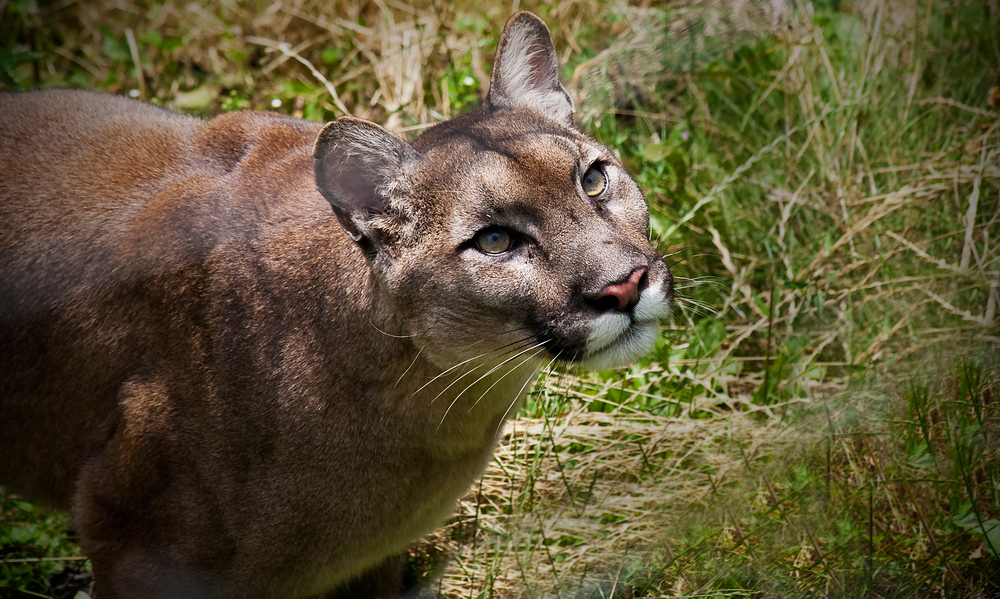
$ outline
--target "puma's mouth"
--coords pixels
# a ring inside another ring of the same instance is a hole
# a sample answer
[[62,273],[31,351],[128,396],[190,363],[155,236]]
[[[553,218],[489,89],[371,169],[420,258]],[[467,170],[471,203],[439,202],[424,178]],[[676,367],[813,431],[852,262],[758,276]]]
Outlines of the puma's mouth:
[[609,312],[601,315],[593,321],[584,352],[579,362],[584,367],[598,370],[612,368],[629,364],[646,355],[655,344],[659,327],[658,320],[669,313],[670,301],[660,286],[656,285],[645,289],[630,314],[625,312]]

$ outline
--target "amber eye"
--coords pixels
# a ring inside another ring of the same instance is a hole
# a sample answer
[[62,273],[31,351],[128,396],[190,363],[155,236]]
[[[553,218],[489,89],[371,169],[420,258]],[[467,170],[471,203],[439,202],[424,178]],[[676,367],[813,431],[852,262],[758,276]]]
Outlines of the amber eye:
[[510,249],[512,245],[513,241],[509,232],[499,227],[492,227],[479,232],[475,239],[477,247],[483,252],[487,254],[500,254]]
[[606,190],[607,184],[606,176],[602,170],[596,167],[591,167],[585,172],[581,181],[581,185],[585,193],[590,197],[596,197],[601,195]]

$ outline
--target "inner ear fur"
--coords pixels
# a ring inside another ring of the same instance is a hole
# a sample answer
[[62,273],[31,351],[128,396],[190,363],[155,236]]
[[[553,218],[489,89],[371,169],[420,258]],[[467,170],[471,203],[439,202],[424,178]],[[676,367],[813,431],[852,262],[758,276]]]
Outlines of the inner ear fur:
[[315,177],[317,188],[330,203],[342,227],[357,243],[368,244],[374,242],[371,226],[372,217],[384,215],[389,211],[391,197],[407,184],[409,167],[418,157],[416,150],[407,142],[374,123],[351,117],[342,117],[325,126],[318,135],[313,150]]
[[539,112],[563,124],[571,125],[575,108],[572,98],[559,81],[559,65],[548,28],[540,18],[528,12],[519,12],[512,16],[500,37],[488,98],[489,103],[494,109],[513,108],[525,108]]

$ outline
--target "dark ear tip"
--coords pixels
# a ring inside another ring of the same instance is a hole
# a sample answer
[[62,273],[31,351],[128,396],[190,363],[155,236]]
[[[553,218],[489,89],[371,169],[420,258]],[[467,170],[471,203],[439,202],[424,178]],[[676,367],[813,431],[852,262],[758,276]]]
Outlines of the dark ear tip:
[[328,144],[332,138],[334,138],[340,133],[338,123],[338,121],[332,121],[325,124],[317,136],[313,148],[313,154],[314,158],[318,158],[322,148]]
[[504,29],[504,34],[518,28],[529,29],[535,35],[539,37],[544,37],[551,40],[551,33],[546,23],[539,17],[533,13],[526,11],[519,11],[510,17]]
[[404,141],[377,124],[366,120],[350,116],[341,116],[337,120],[326,123],[315,139],[312,152],[313,158],[317,164],[317,176],[322,178],[323,174],[318,170],[327,157],[332,153],[340,151],[339,146],[360,148],[367,148],[366,153],[375,154],[395,148],[400,160],[411,154],[409,145]]
[[341,137],[346,133],[352,130],[366,129],[373,130],[384,131],[384,129],[376,124],[366,120],[350,116],[341,116],[335,120],[327,123],[323,127],[317,137],[315,147],[317,149],[322,145],[326,145],[333,139]]
[[327,148],[330,144],[343,136],[345,123],[341,120],[347,117],[341,117],[336,120],[326,123],[318,134],[314,144],[313,152],[314,158],[320,158],[328,151]]
[[538,16],[531,12],[522,10],[513,14],[509,19],[507,25],[518,23],[525,21],[531,22],[532,24],[539,25],[547,29],[545,22]]

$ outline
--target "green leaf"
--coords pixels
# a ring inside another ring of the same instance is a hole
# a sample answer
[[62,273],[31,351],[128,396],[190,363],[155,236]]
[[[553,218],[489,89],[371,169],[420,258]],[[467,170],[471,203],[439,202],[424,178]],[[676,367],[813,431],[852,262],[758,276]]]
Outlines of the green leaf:
[[158,31],[154,30],[149,30],[142,34],[140,39],[145,42],[150,44],[158,48],[161,48],[163,43],[163,37]]
[[340,62],[344,56],[344,52],[338,48],[330,47],[322,49],[321,58],[324,64],[329,65]]
[[103,52],[105,56],[115,62],[124,63],[129,63],[132,59],[130,50],[127,41],[122,37],[115,36],[108,27],[104,26],[100,28],[104,37],[103,42]]
[[980,521],[975,512],[969,511],[960,516],[953,517],[953,522],[957,525],[966,529],[968,533],[984,540],[988,551],[995,557],[1000,558],[1000,520],[992,518]]
[[0,83],[7,86],[17,89],[21,89],[21,86],[15,75],[14,70],[19,66],[41,58],[43,54],[36,52],[22,51],[12,48],[0,49]]
[[643,157],[650,162],[659,162],[663,160],[671,153],[672,149],[667,143],[648,143],[643,149]]
[[650,225],[655,237],[660,237],[665,235],[673,226],[675,221],[672,219],[656,210],[650,210]]

